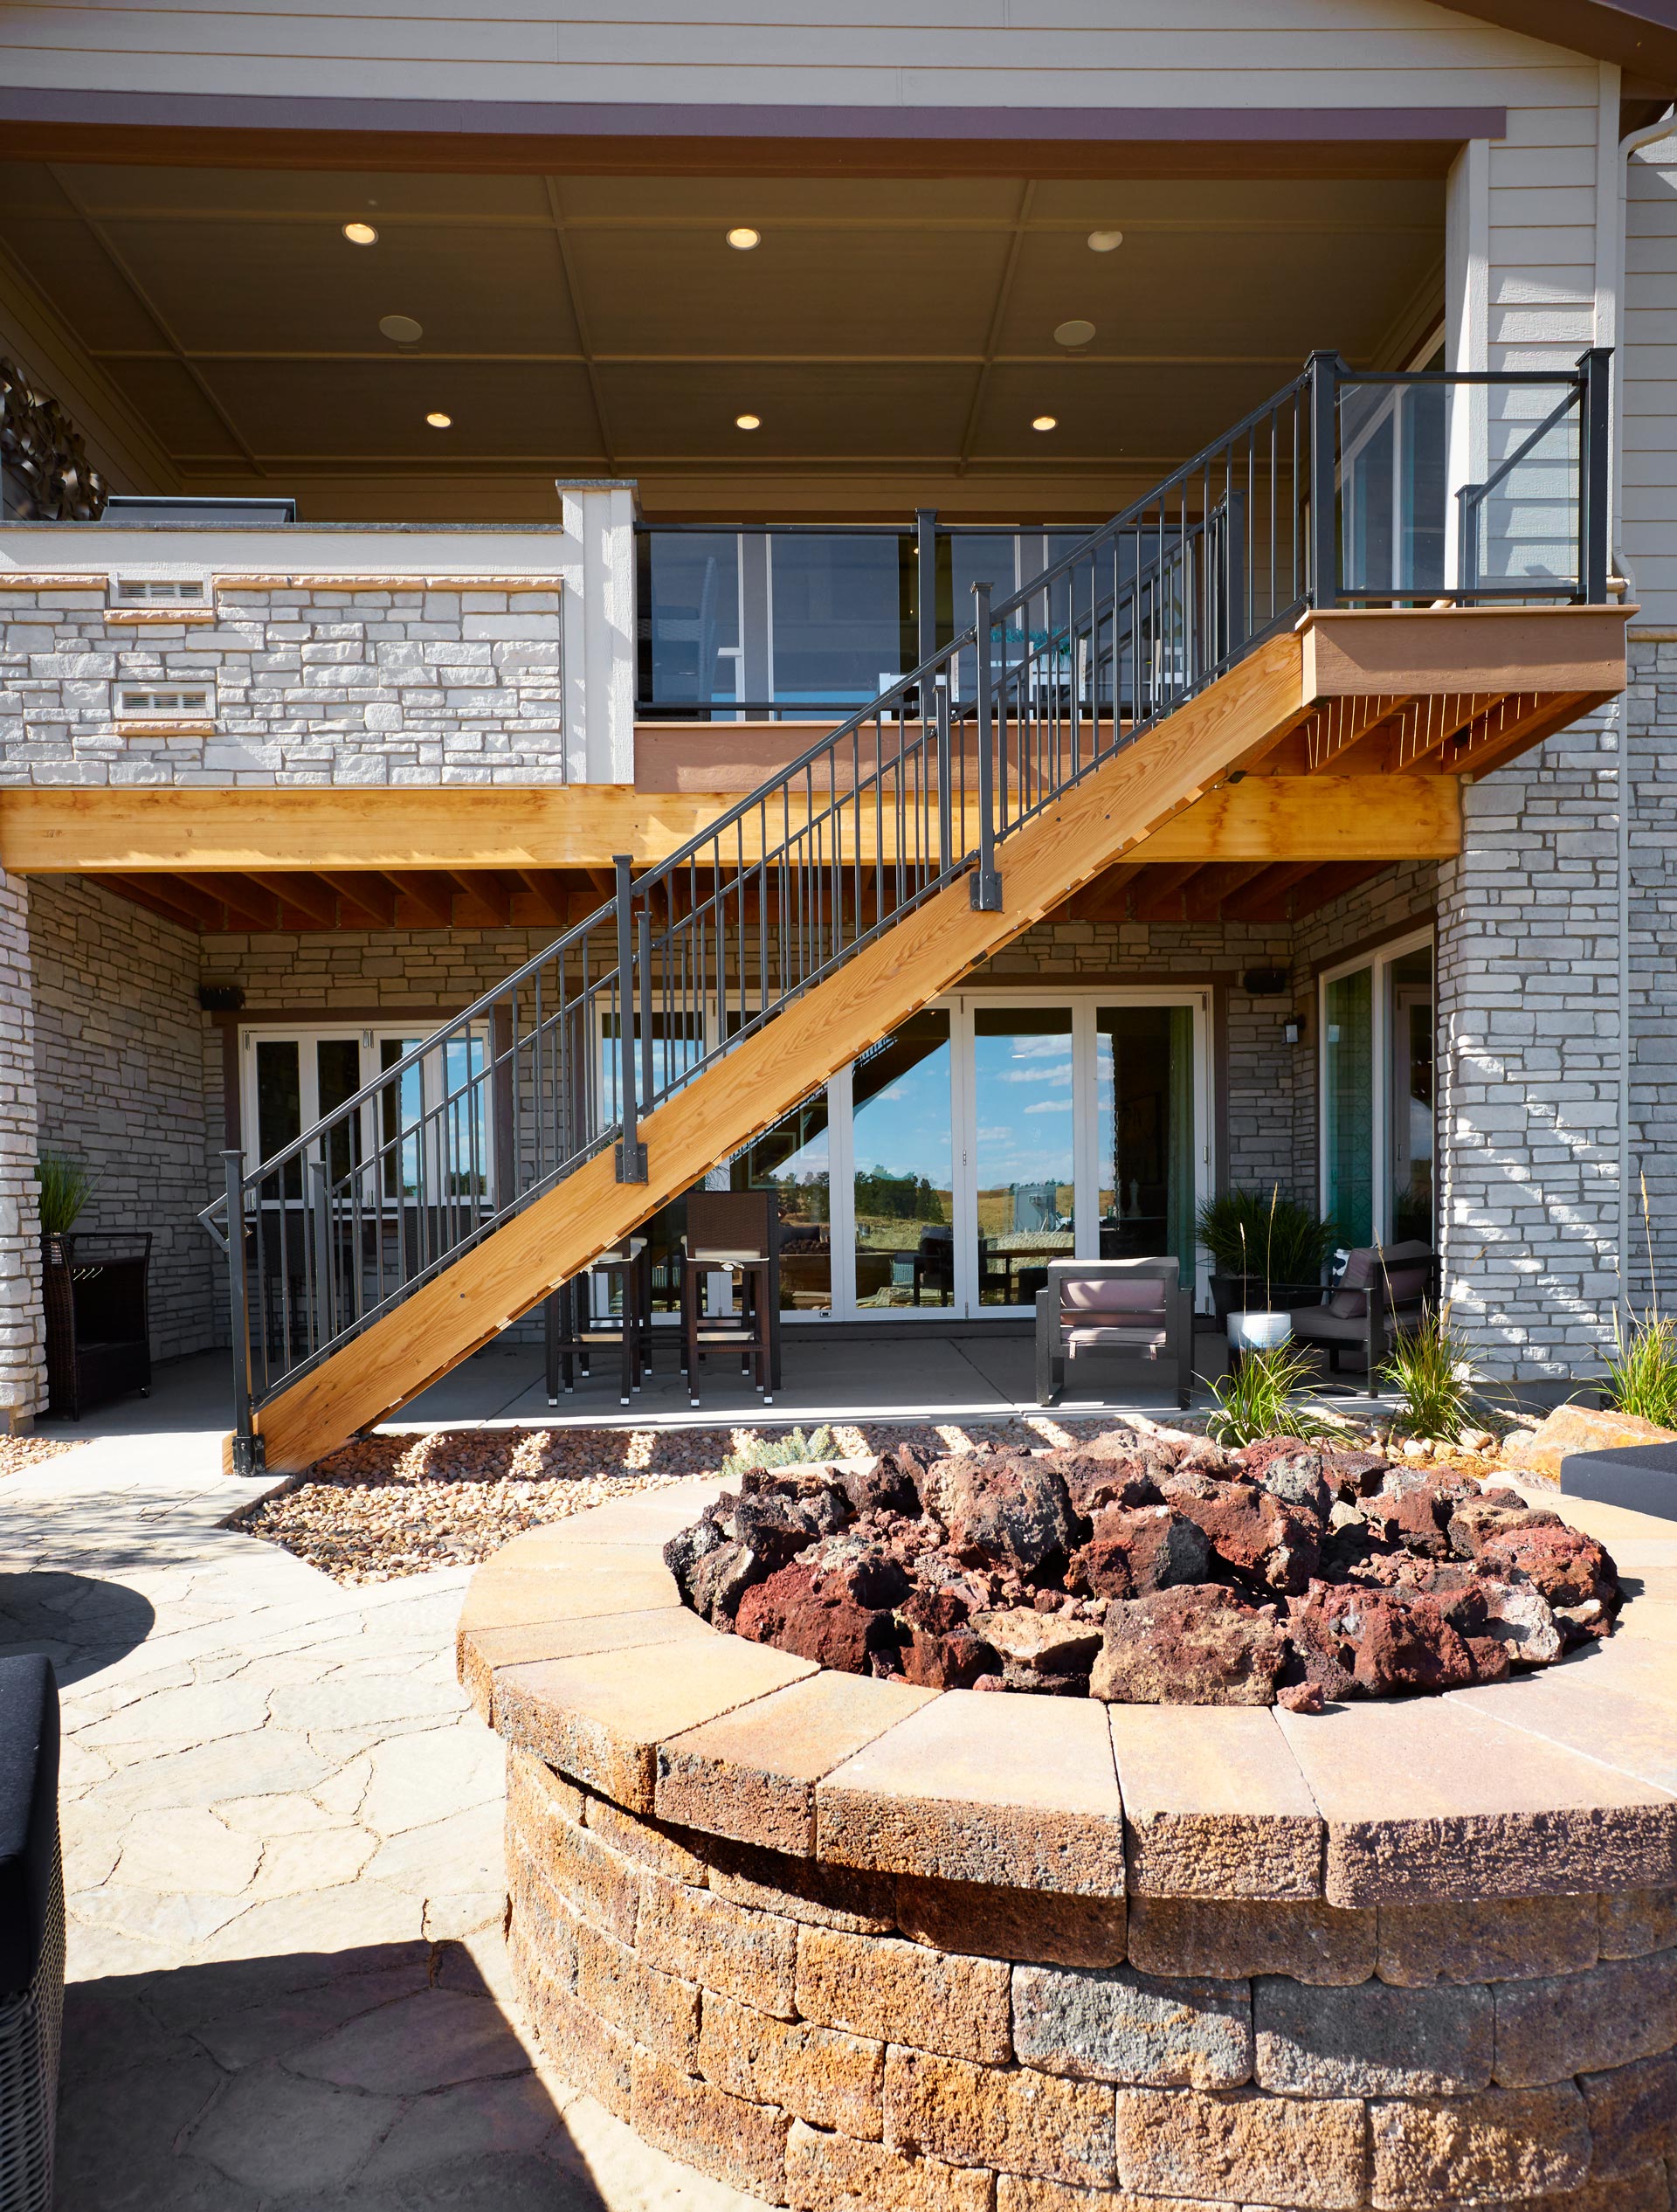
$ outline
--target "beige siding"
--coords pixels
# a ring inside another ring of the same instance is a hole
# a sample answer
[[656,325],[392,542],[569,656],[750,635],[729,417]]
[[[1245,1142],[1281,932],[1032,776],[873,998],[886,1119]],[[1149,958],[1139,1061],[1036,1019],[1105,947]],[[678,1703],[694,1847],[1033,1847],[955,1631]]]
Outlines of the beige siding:
[[1569,109],[1594,75],[1562,50],[1417,0],[1296,0],[1258,9],[1246,0],[749,0],[714,22],[700,0],[607,0],[585,10],[540,0],[498,0],[468,11],[437,0],[361,0],[359,4],[183,10],[139,4],[75,5],[56,1],[0,10],[0,67],[14,85],[158,92],[418,99],[909,106],[1363,107],[1502,104]]
[[1646,148],[1630,160],[1626,225],[1621,541],[1634,576],[1644,624],[1665,628],[1677,624],[1677,136]]

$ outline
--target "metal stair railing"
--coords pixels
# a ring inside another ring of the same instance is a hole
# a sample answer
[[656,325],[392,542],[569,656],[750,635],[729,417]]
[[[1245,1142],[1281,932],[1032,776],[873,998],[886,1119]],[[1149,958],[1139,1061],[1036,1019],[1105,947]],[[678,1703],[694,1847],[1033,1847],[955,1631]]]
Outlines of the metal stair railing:
[[[1495,384],[1497,378],[1360,378],[1323,353],[1296,380],[1029,583],[997,602],[975,586],[975,622],[666,860],[639,874],[619,855],[614,895],[278,1153],[249,1171],[239,1151],[224,1152],[225,1192],[199,1217],[227,1255],[236,1403],[235,1467],[249,1473],[261,1463],[252,1414],[607,1146],[625,1185],[647,1180],[639,1121],[928,899],[965,874],[975,909],[1002,910],[1004,847],[1022,826],[1310,607],[1355,597],[1428,602],[1472,594],[1431,580],[1342,593],[1341,413],[1360,386],[1363,415],[1388,384]],[[1605,598],[1605,539],[1593,523],[1605,486],[1605,355],[1588,355],[1569,382],[1579,428],[1576,575],[1529,580],[1529,598]]]

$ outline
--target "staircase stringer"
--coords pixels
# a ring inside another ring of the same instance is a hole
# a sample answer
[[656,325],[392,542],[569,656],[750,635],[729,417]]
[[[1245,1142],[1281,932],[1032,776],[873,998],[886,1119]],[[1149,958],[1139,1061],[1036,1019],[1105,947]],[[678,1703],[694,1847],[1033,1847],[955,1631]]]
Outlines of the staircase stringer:
[[1005,887],[1004,912],[975,911],[963,877],[912,910],[640,1122],[650,1180],[619,1184],[610,1151],[599,1153],[260,1408],[255,1420],[270,1472],[294,1473],[414,1398],[705,1173],[719,1156],[734,1152],[905,1018],[940,995],[1233,771],[1262,756],[1303,717],[1301,641],[1295,632],[1273,639],[1011,833],[997,849]]

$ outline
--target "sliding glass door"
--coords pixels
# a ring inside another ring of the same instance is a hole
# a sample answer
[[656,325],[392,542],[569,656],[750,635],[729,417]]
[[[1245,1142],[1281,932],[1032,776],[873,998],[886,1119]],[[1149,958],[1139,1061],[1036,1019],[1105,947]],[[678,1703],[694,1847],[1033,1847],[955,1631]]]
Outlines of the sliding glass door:
[[1433,1242],[1435,1234],[1433,1060],[1435,1020],[1433,943],[1430,930],[1398,941],[1361,962],[1328,971],[1321,979],[1321,1203],[1349,1247],[1390,1241]]

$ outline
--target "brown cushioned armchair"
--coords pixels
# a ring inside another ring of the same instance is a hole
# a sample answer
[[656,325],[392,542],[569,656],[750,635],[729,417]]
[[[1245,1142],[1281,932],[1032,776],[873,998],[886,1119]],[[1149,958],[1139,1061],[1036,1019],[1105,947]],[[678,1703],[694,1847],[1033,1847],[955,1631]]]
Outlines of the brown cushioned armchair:
[[1326,1351],[1331,1372],[1338,1372],[1341,1355],[1348,1351],[1363,1364],[1370,1389],[1391,1351],[1395,1331],[1414,1329],[1421,1319],[1424,1303],[1434,1292],[1437,1262],[1431,1247],[1421,1241],[1353,1249],[1340,1281],[1320,1306],[1293,1310],[1291,1317],[1294,1340]]
[[1143,1359],[1173,1367],[1178,1406],[1186,1409],[1191,1395],[1193,1375],[1193,1292],[1180,1284],[1178,1260],[1171,1256],[1138,1259],[1050,1262],[1046,1284],[1036,1298],[1037,1400],[1044,1406],[1056,1402],[1065,1387],[1066,1365],[1096,1353],[1129,1359]]

